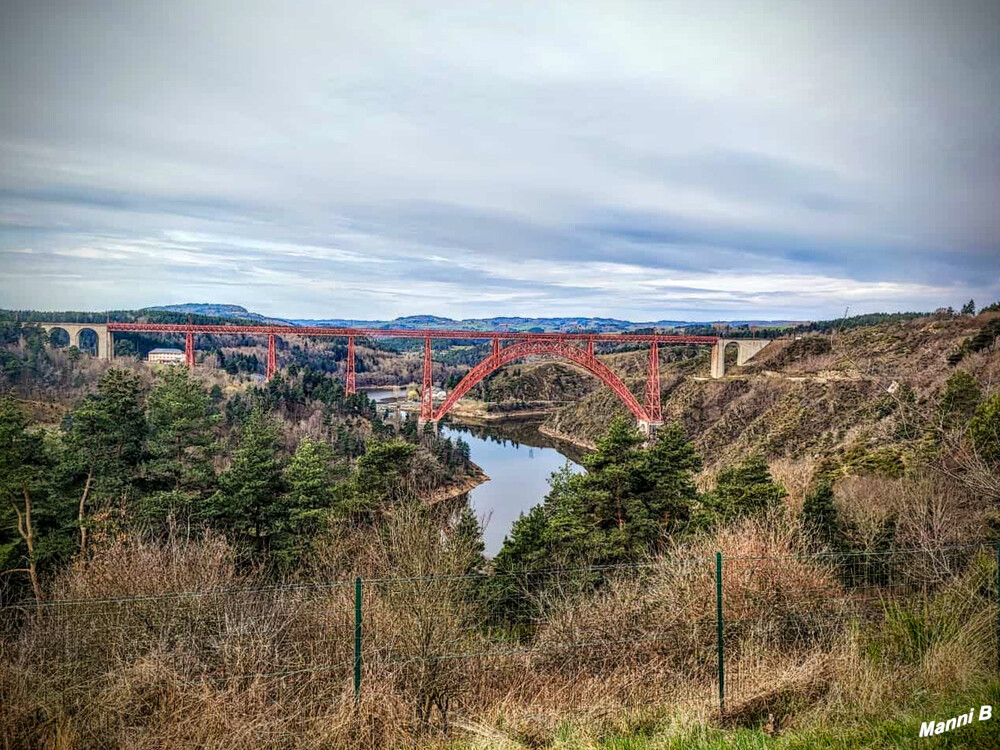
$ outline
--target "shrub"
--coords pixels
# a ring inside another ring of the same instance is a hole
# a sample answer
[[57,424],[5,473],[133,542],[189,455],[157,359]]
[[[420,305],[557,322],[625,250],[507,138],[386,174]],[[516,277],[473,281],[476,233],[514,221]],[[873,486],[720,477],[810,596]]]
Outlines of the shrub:
[[955,642],[961,643],[964,659],[981,659],[993,650],[992,643],[996,622],[989,614],[996,597],[996,563],[990,554],[981,554],[974,559],[966,571],[949,579],[932,596],[926,589],[908,599],[893,599],[885,601],[885,620],[870,632],[868,650],[871,655],[879,660],[906,664],[918,664]]
[[943,415],[947,417],[969,417],[975,409],[981,397],[979,386],[974,376],[965,371],[957,371],[948,378],[940,400],[940,407]]
[[744,459],[741,463],[720,471],[716,478],[716,487],[705,499],[705,505],[719,517],[725,520],[732,520],[764,513],[778,506],[787,493],[784,488],[773,480],[767,463],[761,454],[753,454]]
[[[715,553],[723,552],[723,607],[729,635],[736,639],[766,633],[775,647],[784,648],[803,644],[832,625],[845,602],[832,560],[801,558],[801,531],[773,514],[768,518],[747,519],[676,545],[647,568],[623,568],[596,592],[566,586],[547,592],[544,623],[537,635],[537,648],[551,652],[551,667],[575,670],[585,665],[592,669],[623,660],[627,662],[653,655],[691,679],[711,669],[715,648]],[[566,646],[580,643],[612,643],[618,645],[595,652],[571,650]]]
[[814,543],[832,550],[839,550],[843,542],[842,530],[834,499],[833,485],[829,479],[820,479],[807,494],[803,502],[802,517],[802,524],[804,529]]
[[1000,463],[1000,392],[980,404],[969,424],[969,436],[975,449],[981,458],[991,464]]

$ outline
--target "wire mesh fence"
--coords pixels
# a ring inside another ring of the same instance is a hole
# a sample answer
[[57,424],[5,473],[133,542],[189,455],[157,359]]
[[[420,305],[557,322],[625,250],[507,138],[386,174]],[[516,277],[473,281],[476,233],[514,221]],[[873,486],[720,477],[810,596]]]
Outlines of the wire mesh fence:
[[[895,549],[859,553],[760,558],[732,558],[721,562],[720,606],[722,623],[719,649],[724,658],[720,703],[741,704],[768,693],[767,675],[776,671],[776,661],[795,664],[836,648],[840,640],[865,631],[871,654],[879,658],[912,659],[923,654],[946,629],[966,629],[982,652],[969,654],[970,659],[997,665],[997,636],[1000,631],[997,603],[1000,586],[996,571],[1000,547],[971,545],[932,549]],[[883,653],[888,648],[908,653]]]
[[325,679],[342,680],[352,672],[353,588],[344,582],[321,586],[191,592],[166,595],[33,603],[4,608],[2,615],[5,623],[3,649],[8,660],[22,655],[21,665],[51,676],[56,688],[78,689],[121,670],[138,669],[150,662],[189,682],[260,679],[271,676],[322,675]]
[[621,705],[682,702],[725,710],[774,690],[768,678],[780,667],[808,662],[860,628],[900,632],[906,637],[870,641],[887,658],[906,658],[905,650],[927,648],[940,628],[954,627],[979,632],[981,653],[970,655],[1000,669],[997,559],[1000,548],[973,545],[943,549],[885,551],[853,554],[658,560],[649,564],[509,573],[336,581],[319,585],[193,592],[99,600],[32,602],[0,609],[0,664],[44,677],[49,690],[73,691],[128,670],[157,669],[194,685],[272,684],[327,693],[344,704],[387,686],[412,698],[420,721],[449,716],[451,709],[483,705],[491,695],[548,691],[584,690],[597,683]]

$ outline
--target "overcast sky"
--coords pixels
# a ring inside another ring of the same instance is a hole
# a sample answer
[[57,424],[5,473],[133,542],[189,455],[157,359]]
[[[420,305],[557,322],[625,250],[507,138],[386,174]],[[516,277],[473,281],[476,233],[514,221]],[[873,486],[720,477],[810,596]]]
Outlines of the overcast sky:
[[498,315],[600,315],[635,319],[812,318],[878,310],[923,309],[1000,299],[1000,4],[997,0],[770,2],[425,2],[127,2],[0,0],[0,307],[98,310],[197,301],[228,303],[283,317],[379,317],[429,313],[458,317]]

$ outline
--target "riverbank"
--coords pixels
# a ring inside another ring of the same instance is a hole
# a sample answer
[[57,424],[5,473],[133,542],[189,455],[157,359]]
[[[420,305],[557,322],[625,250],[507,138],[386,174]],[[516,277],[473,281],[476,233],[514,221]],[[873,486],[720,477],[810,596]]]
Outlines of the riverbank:
[[482,484],[489,481],[490,477],[477,465],[472,463],[473,473],[459,478],[454,482],[438,488],[420,498],[426,505],[433,505],[450,500],[470,492]]
[[564,433],[554,428],[548,426],[543,423],[536,426],[539,433],[560,442],[568,443],[578,448],[588,451],[596,450],[596,444],[591,441]]
[[484,422],[455,420],[450,418],[440,425],[440,434],[454,442],[460,439],[469,445],[471,459],[491,478],[468,492],[469,504],[482,525],[485,553],[489,557],[498,553],[517,518],[544,500],[551,488],[549,482],[553,473],[563,470],[569,464],[572,471],[582,471],[579,462],[582,451],[571,444],[546,437],[537,431],[538,420],[508,420]]
[[555,412],[563,404],[558,402],[540,401],[529,402],[507,406],[502,403],[485,402],[469,399],[461,399],[449,410],[449,415],[464,420],[474,420],[484,422],[497,422],[507,420],[541,419]]

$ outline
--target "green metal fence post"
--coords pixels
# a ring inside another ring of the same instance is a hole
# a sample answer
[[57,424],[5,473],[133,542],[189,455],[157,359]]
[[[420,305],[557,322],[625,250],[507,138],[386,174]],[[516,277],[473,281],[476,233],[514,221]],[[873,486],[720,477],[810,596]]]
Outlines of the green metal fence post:
[[725,678],[724,655],[723,616],[723,601],[722,554],[720,550],[716,556],[716,591],[717,605],[716,609],[717,621],[717,647],[718,669],[718,683],[720,714],[724,713],[725,705]]
[[357,577],[355,583],[355,625],[354,634],[355,638],[354,671],[354,693],[356,703],[359,699],[360,695],[362,668],[362,581],[361,577]]

